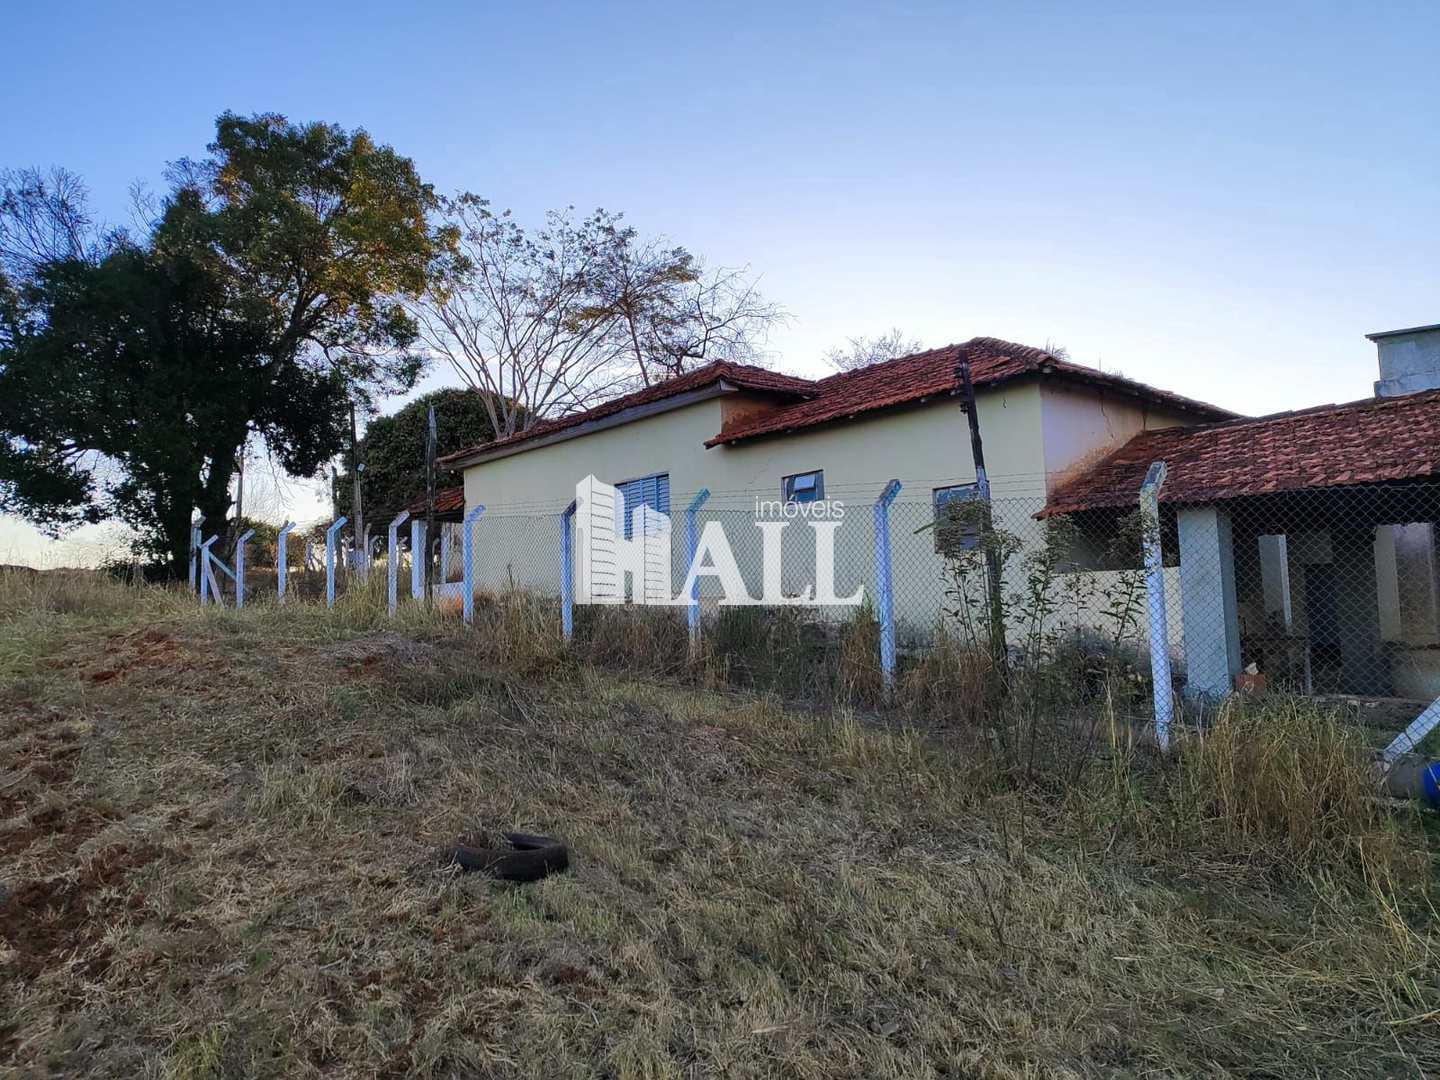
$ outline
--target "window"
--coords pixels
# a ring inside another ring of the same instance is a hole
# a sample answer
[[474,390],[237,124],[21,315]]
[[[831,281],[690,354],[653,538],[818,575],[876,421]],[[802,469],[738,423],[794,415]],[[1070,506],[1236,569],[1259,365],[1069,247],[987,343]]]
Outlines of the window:
[[786,503],[808,503],[824,500],[824,482],[823,469],[810,472],[797,474],[783,478],[782,489],[783,498]]
[[935,550],[940,553],[972,550],[979,546],[981,529],[979,516],[969,504],[976,503],[980,496],[979,484],[964,484],[937,488],[933,490]]
[[616,485],[623,498],[623,535],[627,540],[633,537],[633,515],[636,508],[645,505],[668,516],[670,512],[670,491],[668,474],[656,474],[649,476],[628,480]]

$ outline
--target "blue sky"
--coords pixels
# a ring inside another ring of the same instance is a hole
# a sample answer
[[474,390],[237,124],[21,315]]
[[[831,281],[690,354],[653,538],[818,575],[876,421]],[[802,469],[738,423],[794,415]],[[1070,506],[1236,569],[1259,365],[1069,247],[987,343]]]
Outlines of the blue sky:
[[[0,94],[0,166],[63,164],[85,176],[104,215],[123,219],[132,181],[158,182],[165,160],[202,154],[219,111],[269,111],[363,127],[411,157],[439,190],[472,189],[534,221],[547,206],[620,209],[644,232],[662,233],[722,266],[748,265],[794,320],[771,338],[777,362],[799,372],[820,372],[820,353],[851,335],[899,327],[933,345],[986,333],[1034,344],[1063,343],[1075,358],[1250,413],[1366,396],[1376,365],[1364,332],[1440,321],[1440,66],[1434,62],[1440,5],[764,5],[436,4],[47,5],[11,1],[0,16],[11,44]],[[17,530],[0,526],[0,554]]]

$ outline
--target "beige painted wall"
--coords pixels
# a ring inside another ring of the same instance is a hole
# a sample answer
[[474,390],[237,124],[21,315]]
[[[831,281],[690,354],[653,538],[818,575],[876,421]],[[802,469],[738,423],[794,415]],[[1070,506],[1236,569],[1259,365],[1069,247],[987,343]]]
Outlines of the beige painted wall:
[[[712,505],[750,508],[755,497],[779,498],[783,476],[824,468],[827,498],[871,502],[890,478],[900,478],[907,486],[902,498],[929,500],[932,487],[974,481],[966,418],[952,399],[784,436],[707,449],[703,442],[721,430],[721,400],[715,399],[465,469],[466,505],[484,502],[488,514],[559,512],[573,497],[575,483],[591,472],[609,484],[657,472],[669,472],[673,509],[678,515],[689,495],[706,486],[712,491]],[[979,406],[995,499],[1023,496],[1044,499],[1044,483],[1036,483],[1045,470],[1041,432],[1041,395],[1033,383],[980,395]]]
[[[743,573],[757,595],[760,591],[760,534],[753,526],[756,499],[780,500],[783,476],[822,468],[827,500],[844,502],[848,514],[836,537],[837,592],[847,596],[860,584],[873,596],[873,502],[891,477],[905,485],[891,517],[898,617],[929,625],[943,603],[942,562],[933,550],[933,534],[914,532],[930,521],[933,488],[974,481],[967,423],[953,398],[786,436],[709,449],[702,444],[721,428],[722,400],[715,399],[472,467],[465,471],[466,507],[482,503],[488,508],[477,530],[478,580],[488,588],[516,585],[556,591],[559,574],[559,514],[574,496],[574,485],[589,472],[610,484],[663,471],[670,477],[677,590],[683,578],[683,513],[694,493],[704,486],[712,492],[704,518],[723,521]],[[979,396],[979,407],[998,516],[1014,515],[1016,529],[1031,529],[1044,495],[1039,386],[1020,384]],[[785,585],[792,594],[813,580],[814,536],[804,523],[791,523],[784,534]]]
[[[720,430],[725,399],[714,399],[466,469],[466,504],[488,506],[477,533],[478,581],[488,589],[511,585],[558,592],[560,557],[558,515],[574,496],[574,484],[590,472],[610,484],[665,471],[670,479],[675,588],[684,577],[684,511],[694,493],[704,486],[713,493],[700,520],[721,520],[752,593],[760,594],[760,534],[754,527],[756,499],[780,500],[783,476],[823,468],[826,500],[844,502],[847,514],[836,538],[837,593],[848,596],[858,584],[873,598],[873,502],[891,477],[905,485],[890,515],[897,620],[923,632],[933,625],[945,606],[945,563],[934,551],[933,532],[919,531],[933,520],[932,489],[975,480],[967,422],[955,398],[948,399],[783,436],[708,449],[702,443]],[[1166,426],[1187,418],[1157,413],[1123,399],[1102,400],[1097,392],[1056,388],[1034,380],[979,393],[978,406],[998,525],[1033,541],[1042,533],[1033,516],[1044,504],[1047,477],[1079,457],[1092,458],[1147,426]],[[792,593],[814,580],[814,535],[803,522],[793,522],[784,532],[784,586]]]
[[1174,410],[1162,409],[1133,398],[1107,393],[1100,389],[1055,382],[1040,383],[1043,409],[1044,462],[1050,488],[1068,479],[1142,431],[1197,423],[1197,418]]

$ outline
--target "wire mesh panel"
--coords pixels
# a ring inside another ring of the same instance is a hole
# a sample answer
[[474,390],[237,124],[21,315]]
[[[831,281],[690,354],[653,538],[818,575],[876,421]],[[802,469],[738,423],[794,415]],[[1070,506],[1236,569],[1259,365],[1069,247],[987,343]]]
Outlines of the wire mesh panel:
[[1220,693],[1236,686],[1365,697],[1433,698],[1440,690],[1432,657],[1438,656],[1434,528],[1440,486],[1426,483],[1334,487],[1277,493],[1174,510],[1188,661],[1187,682],[1195,692]]
[[[935,654],[980,656],[1008,672],[1032,672],[1050,663],[1078,672],[1122,672],[1136,687],[1127,708],[1139,717],[1149,712],[1151,630],[1138,489],[1052,514],[1043,493],[984,501],[975,486],[900,479],[900,490],[886,511],[896,670],[881,673],[881,568],[875,509],[884,485],[797,493],[718,492],[694,509],[697,556],[692,567],[687,539],[695,492],[666,492],[669,514],[644,498],[635,505],[644,526],[614,540],[645,545],[635,573],[622,569],[617,594],[628,606],[643,598],[654,633],[611,635],[611,651],[698,647],[685,631],[694,576],[699,644],[710,657],[730,657],[742,682],[776,681],[815,694],[852,684],[924,679]],[[1433,522],[1440,518],[1440,483],[1331,486],[1176,505],[1159,492],[1158,536],[1166,618],[1164,632],[1177,696],[1200,703],[1234,693],[1282,692],[1428,700],[1440,695],[1440,594]],[[560,506],[489,507],[474,524],[475,593],[521,592],[559,603],[562,569]],[[296,599],[323,597],[323,574],[294,569],[291,580]],[[582,615],[579,622],[599,634],[600,616]],[[351,583],[343,566],[336,571],[337,593]],[[266,579],[254,568],[256,595]]]
[[496,593],[513,590],[532,592],[548,597],[558,597],[561,589],[561,534],[558,509],[553,513],[506,513],[503,507],[488,510],[476,521],[473,530],[475,588],[482,593]]

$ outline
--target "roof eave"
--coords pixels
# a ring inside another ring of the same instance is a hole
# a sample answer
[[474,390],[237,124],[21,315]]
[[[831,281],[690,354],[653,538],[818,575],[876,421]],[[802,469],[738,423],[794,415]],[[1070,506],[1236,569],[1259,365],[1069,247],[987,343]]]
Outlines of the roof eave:
[[784,391],[752,390],[726,379],[722,378],[696,389],[627,408],[605,416],[571,425],[549,433],[489,448],[481,446],[440,459],[439,463],[454,469],[463,469],[587,435],[724,396],[743,392],[784,394]]
[[[1205,418],[1215,422],[1245,418],[1221,407],[1146,387],[1142,384],[1101,373],[1092,376],[1047,366],[1016,371],[975,384],[976,390],[989,390],[1031,377],[1057,378],[1093,388],[1102,388],[1155,405]],[[705,442],[707,448],[735,444],[753,439],[785,436],[795,432],[923,405],[934,399],[956,397],[960,392],[958,386],[927,391],[914,398],[868,409],[858,410],[804,424],[727,435],[724,431]]]

